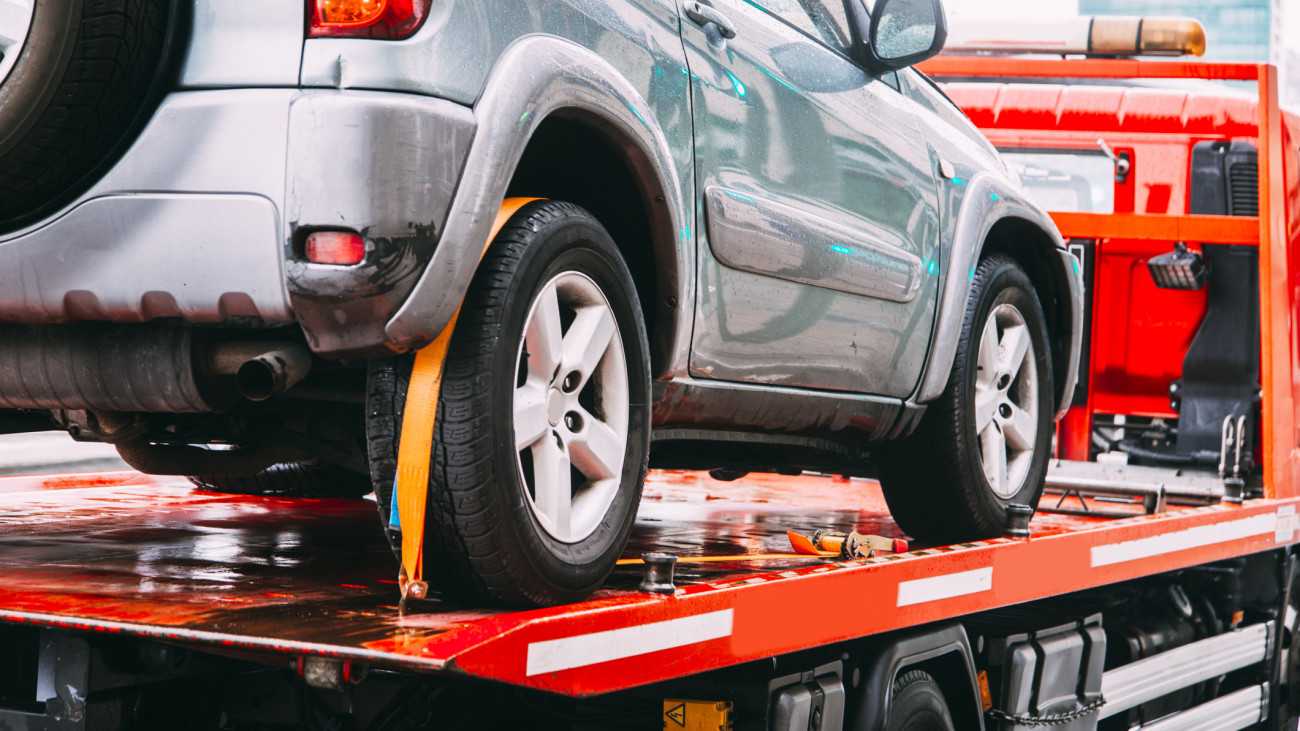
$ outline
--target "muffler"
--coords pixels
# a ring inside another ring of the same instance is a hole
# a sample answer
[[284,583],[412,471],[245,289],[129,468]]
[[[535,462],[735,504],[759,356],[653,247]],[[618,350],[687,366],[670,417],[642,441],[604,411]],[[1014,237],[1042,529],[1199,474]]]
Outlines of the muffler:
[[219,411],[234,405],[234,388],[221,389],[219,383],[204,383],[196,377],[195,338],[193,329],[171,325],[151,324],[120,326],[87,323],[67,326],[0,325],[0,407],[28,409],[82,409],[100,411],[192,413]]
[[103,412],[201,413],[226,411],[234,406],[239,394],[258,402],[289,389],[309,373],[312,356],[302,344],[284,341],[211,342],[212,332],[171,324],[107,325],[100,323],[47,326],[0,325],[0,408],[13,409],[85,410]]

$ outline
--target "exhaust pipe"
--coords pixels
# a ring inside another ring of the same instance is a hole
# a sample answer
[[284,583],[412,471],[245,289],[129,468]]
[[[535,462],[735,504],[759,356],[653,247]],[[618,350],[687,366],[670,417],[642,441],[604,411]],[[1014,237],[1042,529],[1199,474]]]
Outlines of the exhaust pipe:
[[299,382],[309,373],[312,363],[309,351],[301,345],[290,342],[233,342],[219,344],[213,348],[209,358],[209,365],[213,372],[219,375],[234,375],[237,392],[251,401],[262,401],[284,392]]

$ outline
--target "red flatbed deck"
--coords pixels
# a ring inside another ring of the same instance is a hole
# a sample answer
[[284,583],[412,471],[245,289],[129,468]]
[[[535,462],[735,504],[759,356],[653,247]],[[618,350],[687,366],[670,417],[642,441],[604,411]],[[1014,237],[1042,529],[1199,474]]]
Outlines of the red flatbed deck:
[[[319,654],[395,669],[467,674],[576,696],[613,691],[765,657],[1277,547],[1296,540],[1296,499],[1247,501],[1243,506],[1215,506],[1121,519],[1039,514],[1028,540],[999,539],[850,562],[804,559],[677,564],[677,596],[638,594],[640,566],[621,566],[601,592],[588,602],[551,609],[517,612],[422,602],[404,618],[397,613],[395,566],[369,501],[266,499],[195,491],[183,480],[121,472],[86,475],[0,478],[0,621],[137,635],[231,652],[288,655]],[[682,557],[787,552],[786,529],[835,528],[898,536],[875,483],[816,477],[753,476],[725,484],[694,473],[652,472],[628,554],[665,549]]]

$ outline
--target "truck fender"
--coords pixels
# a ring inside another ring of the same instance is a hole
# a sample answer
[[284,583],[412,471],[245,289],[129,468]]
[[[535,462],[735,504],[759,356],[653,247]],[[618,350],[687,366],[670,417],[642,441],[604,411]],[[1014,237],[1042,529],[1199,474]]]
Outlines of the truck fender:
[[[473,109],[477,130],[441,237],[432,258],[407,299],[388,322],[384,332],[398,349],[416,349],[432,341],[447,323],[465,295],[495,215],[523,153],[540,123],[557,110],[593,118],[625,147],[634,147],[643,163],[635,166],[651,198],[663,196],[662,210],[669,221],[663,230],[679,232],[685,205],[667,139],[642,96],[611,64],[590,50],[566,40],[547,35],[530,35],[513,42],[498,58]],[[674,247],[676,286],[663,294],[683,303],[693,302],[693,263],[684,244]]]
[[972,652],[966,632],[958,622],[932,625],[922,629],[890,636],[886,641],[875,645],[859,658],[862,677],[846,728],[872,730],[883,729],[892,703],[891,683],[906,669],[920,665],[931,666],[931,661],[942,660],[946,666],[960,670],[938,679],[957,730],[983,731],[983,715]]
[[1058,393],[1056,417],[1060,418],[1068,407],[1078,379],[1078,361],[1082,343],[1082,280],[1077,262],[1068,251],[1052,219],[1003,177],[981,171],[972,177],[957,218],[952,243],[945,252],[949,258],[935,325],[931,338],[931,354],[915,398],[915,403],[926,403],[937,398],[946,386],[953,363],[970,294],[971,280],[991,231],[998,222],[1011,218],[1022,219],[1042,231],[1054,244],[1054,251],[1046,252],[1055,285],[1063,297],[1068,293],[1072,304],[1068,316],[1068,331],[1051,336],[1068,338],[1067,368]]

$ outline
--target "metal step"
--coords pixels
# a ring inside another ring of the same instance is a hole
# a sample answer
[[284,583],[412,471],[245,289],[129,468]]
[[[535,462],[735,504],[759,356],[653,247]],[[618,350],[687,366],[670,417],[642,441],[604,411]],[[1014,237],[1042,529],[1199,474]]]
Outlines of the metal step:
[[1099,713],[1099,719],[1112,716],[1182,688],[1261,662],[1267,657],[1271,635],[1271,624],[1261,623],[1212,637],[1164,652],[1108,671],[1103,675],[1102,692],[1107,701]]
[[1248,727],[1266,719],[1268,702],[1268,684],[1263,684],[1246,688],[1140,727],[1141,731],[1234,731]]

